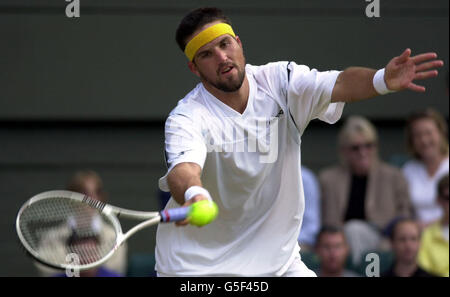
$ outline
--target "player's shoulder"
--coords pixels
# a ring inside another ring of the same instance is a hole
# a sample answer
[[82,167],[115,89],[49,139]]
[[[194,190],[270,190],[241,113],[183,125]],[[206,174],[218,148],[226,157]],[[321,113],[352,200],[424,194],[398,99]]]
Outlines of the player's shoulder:
[[[313,74],[318,71],[315,69],[311,70],[309,66],[297,63],[293,61],[279,61],[277,62],[271,62],[264,65],[256,66],[248,64],[247,63],[246,70],[248,73],[252,74],[256,81],[261,85],[266,85],[273,89],[285,88],[287,83],[294,77],[298,80],[300,76],[305,81],[305,75]],[[314,80],[314,74],[310,79]]]
[[270,62],[266,64],[262,65],[258,65],[246,64],[246,71],[251,74],[255,76],[259,76],[261,75],[265,76],[270,75],[278,75],[283,72],[287,71],[287,67],[290,62],[286,61],[278,61],[276,62]]
[[202,101],[202,88],[200,83],[183,98],[179,100],[175,108],[170,112],[169,117],[177,116],[178,115],[186,117],[193,117],[201,115],[206,112],[206,108]]
[[270,95],[274,98],[286,98],[285,90],[287,89],[288,77],[288,70],[287,66],[289,62],[285,61],[281,61],[279,62],[272,62],[262,65],[257,66],[249,64],[246,65],[246,71],[247,75],[252,77],[256,83],[259,89]]

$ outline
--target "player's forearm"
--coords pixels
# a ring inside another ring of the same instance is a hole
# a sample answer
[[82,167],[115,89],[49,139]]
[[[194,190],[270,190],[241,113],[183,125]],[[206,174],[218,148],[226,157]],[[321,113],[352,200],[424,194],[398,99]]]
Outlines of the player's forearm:
[[362,100],[370,98],[379,95],[376,91],[373,85],[373,78],[377,70],[368,68],[358,67],[349,67],[339,74],[332,92],[332,102],[353,102]]
[[180,163],[173,168],[170,172],[168,176],[168,184],[173,198],[182,206],[185,202],[184,194],[189,187],[194,186],[202,186],[201,179],[200,180],[201,173],[201,169],[199,165],[194,163]]

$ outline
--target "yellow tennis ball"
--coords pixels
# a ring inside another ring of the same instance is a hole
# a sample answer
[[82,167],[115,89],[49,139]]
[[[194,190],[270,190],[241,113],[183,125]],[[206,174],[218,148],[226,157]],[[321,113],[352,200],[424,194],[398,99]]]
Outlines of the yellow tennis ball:
[[190,224],[197,226],[203,226],[210,223],[217,217],[218,213],[218,208],[215,202],[208,200],[202,200],[194,203],[190,206],[189,219]]

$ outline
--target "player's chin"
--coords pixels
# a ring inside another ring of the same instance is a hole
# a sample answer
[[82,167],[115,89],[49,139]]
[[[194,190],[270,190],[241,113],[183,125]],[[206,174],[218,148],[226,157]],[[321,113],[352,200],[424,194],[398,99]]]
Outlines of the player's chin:
[[220,89],[225,92],[233,92],[237,91],[241,88],[242,84],[238,77],[234,77],[236,78],[228,78],[224,80],[223,80],[218,84],[219,88]]

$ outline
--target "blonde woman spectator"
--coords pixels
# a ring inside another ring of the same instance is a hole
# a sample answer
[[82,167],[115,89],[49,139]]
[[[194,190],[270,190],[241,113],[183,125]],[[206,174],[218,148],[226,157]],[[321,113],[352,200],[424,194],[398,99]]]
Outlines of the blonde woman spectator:
[[386,240],[382,241],[382,231],[396,218],[402,216],[409,216],[412,212],[407,183],[400,170],[381,161],[378,156],[378,139],[376,130],[368,120],[359,116],[352,116],[346,122],[340,131],[338,148],[341,161],[340,164],[322,171],[319,178],[321,186],[322,198],[322,221],[323,225],[343,226],[351,250],[353,262],[358,265],[365,251],[379,249],[381,242],[389,242]]
[[403,172],[409,184],[410,193],[416,216],[423,226],[428,225],[440,219],[443,213],[436,200],[436,193],[437,183],[440,178],[449,172],[449,149],[447,135],[447,125],[443,117],[437,112],[431,109],[428,109],[414,114],[408,119],[406,130],[408,148],[414,159],[406,163],[403,168]]

